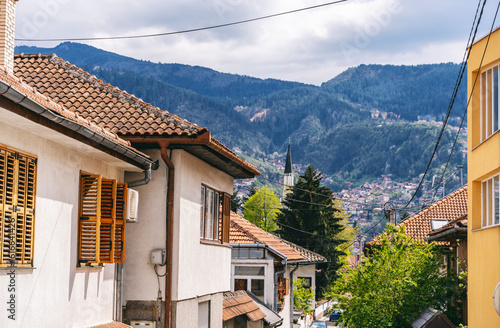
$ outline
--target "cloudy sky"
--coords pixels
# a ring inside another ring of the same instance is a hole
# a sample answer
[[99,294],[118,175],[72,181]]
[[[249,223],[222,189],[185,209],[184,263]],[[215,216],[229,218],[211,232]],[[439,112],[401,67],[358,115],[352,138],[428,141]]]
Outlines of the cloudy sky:
[[[87,41],[82,42],[96,47],[131,57],[158,62],[205,66],[223,72],[296,81],[319,85],[348,68],[362,64],[402,64],[409,65],[461,61],[478,2],[469,0],[350,0],[344,2],[310,10],[244,24],[197,32],[142,39]],[[72,38],[126,36],[179,31],[240,21],[327,3],[333,0],[134,0],[22,0],[17,3],[16,34],[17,39]],[[478,35],[483,36],[490,29],[496,4],[487,4]],[[16,45],[56,46],[59,42],[32,42],[16,41]]]

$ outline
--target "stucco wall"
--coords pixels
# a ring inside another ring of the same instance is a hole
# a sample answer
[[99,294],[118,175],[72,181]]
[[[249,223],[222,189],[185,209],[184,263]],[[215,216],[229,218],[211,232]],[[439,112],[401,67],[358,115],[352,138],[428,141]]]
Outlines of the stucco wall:
[[[154,160],[160,159],[158,169],[152,171],[151,181],[147,185],[131,188],[139,192],[138,223],[127,223],[126,260],[124,264],[123,278],[124,283],[122,305],[126,304],[126,300],[140,300],[149,301],[156,300],[158,293],[158,281],[154,270],[154,266],[150,264],[150,252],[154,249],[166,249],[166,202],[167,186],[166,182],[167,172],[167,167],[161,159],[159,150],[143,150]],[[143,173],[126,173],[125,177],[126,181],[134,181],[144,177]],[[165,299],[165,278],[161,277],[160,282],[162,294],[162,299]],[[165,267],[158,266],[157,270],[160,275],[165,273]]]
[[[90,156],[85,155],[86,151],[93,152],[89,147],[16,116],[16,127],[6,124],[10,115],[0,109],[0,143],[20,150],[38,156],[35,230],[34,235],[34,269],[16,269],[15,279],[16,321],[8,320],[7,303],[9,279],[8,270],[0,270],[0,327],[86,327],[108,322],[113,319],[114,281],[114,265],[107,264],[102,268],[77,268],[78,203],[80,170],[123,181],[123,171]],[[49,140],[43,136],[54,135],[63,144]],[[21,126],[27,129],[22,131]]]
[[181,300],[230,290],[230,268],[231,260],[230,256],[231,250],[229,246],[205,244],[200,241],[200,193],[201,185],[204,184],[219,191],[229,193],[233,193],[233,178],[230,176],[182,150],[175,150],[172,154],[172,160],[175,166],[175,191],[174,210],[173,291],[172,300]]

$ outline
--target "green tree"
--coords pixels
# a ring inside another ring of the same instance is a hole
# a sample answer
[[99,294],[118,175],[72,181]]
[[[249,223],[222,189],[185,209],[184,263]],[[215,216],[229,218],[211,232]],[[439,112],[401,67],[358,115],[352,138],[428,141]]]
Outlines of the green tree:
[[343,320],[351,328],[378,327],[411,327],[411,322],[417,318],[426,308],[431,307],[444,311],[452,306],[454,302],[453,298],[448,298],[458,286],[450,283],[454,280],[443,270],[442,258],[439,254],[436,245],[414,240],[404,232],[404,227],[399,228],[389,224],[386,233],[382,237],[380,247],[375,248],[372,253],[356,268],[346,268],[327,294],[328,298],[337,299],[344,309]]
[[266,186],[263,186],[251,196],[245,203],[243,211],[244,218],[267,232],[272,232],[278,229],[278,225],[276,223],[277,217],[280,212],[281,205],[278,196]]
[[338,247],[344,242],[339,235],[344,229],[343,220],[343,213],[334,199],[332,191],[321,184],[323,178],[322,174],[309,165],[303,175],[300,176],[293,189],[284,199],[282,212],[278,217],[278,223],[281,224],[280,235],[283,239],[287,240],[326,257],[329,263],[317,265],[321,271],[317,277],[316,284],[317,296],[320,297],[327,287],[334,279],[337,271],[342,265],[342,256],[346,254]]
[[304,285],[304,279],[298,278],[293,278],[293,300],[294,308],[299,310],[307,314],[311,314],[314,310],[312,306],[312,302],[314,301],[314,289],[311,287],[306,288]]

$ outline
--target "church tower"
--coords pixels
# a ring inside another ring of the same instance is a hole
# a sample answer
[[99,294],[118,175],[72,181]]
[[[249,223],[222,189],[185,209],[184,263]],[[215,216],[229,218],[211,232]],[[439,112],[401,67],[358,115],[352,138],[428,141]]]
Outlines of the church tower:
[[290,139],[289,142],[286,159],[283,182],[283,199],[285,198],[288,193],[294,185],[294,180],[292,167],[291,150],[290,143]]

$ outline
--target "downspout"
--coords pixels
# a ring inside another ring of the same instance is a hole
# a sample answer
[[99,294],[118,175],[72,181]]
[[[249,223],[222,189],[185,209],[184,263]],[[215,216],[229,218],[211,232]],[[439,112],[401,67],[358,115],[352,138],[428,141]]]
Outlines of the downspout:
[[[149,163],[145,171],[143,171],[144,175],[145,175],[143,179],[127,183],[128,187],[131,188],[148,184],[150,182],[151,178],[152,165],[150,164]],[[158,160],[156,163],[156,166],[158,166]]]
[[284,274],[286,271],[287,263],[287,259],[286,257],[280,262],[284,265],[284,269],[281,271],[275,272],[274,277],[274,300],[273,309],[276,313],[277,312],[278,294],[278,277],[280,274]]
[[165,304],[165,328],[171,328],[172,300],[172,282],[173,234],[173,216],[174,194],[174,188],[175,168],[167,152],[169,144],[168,142],[159,142],[161,149],[161,157],[168,168],[167,185],[167,196],[166,203],[167,201],[166,218],[166,247],[167,259],[166,266],[167,264],[165,280]]
[[293,274],[299,267],[298,263],[295,268],[290,272],[290,313],[290,328],[294,327],[293,326],[293,312],[294,308],[293,301],[294,296],[293,293]]
[[[116,321],[122,322],[123,317],[122,314],[123,283],[123,263],[116,263],[115,267],[116,283],[115,297],[116,301],[115,317]],[[144,172],[144,178],[140,180],[134,181],[127,183],[128,188],[145,185],[150,182],[151,178],[152,165],[148,163],[146,170],[142,172]],[[156,170],[158,166],[158,160],[155,164]]]

